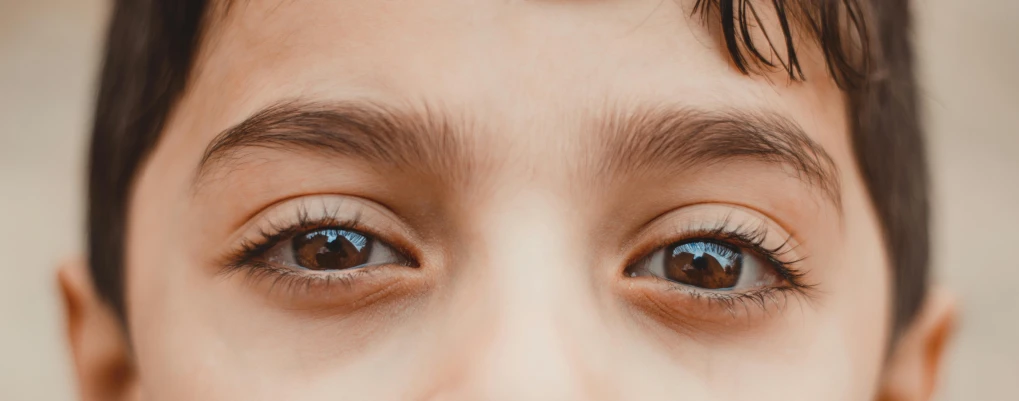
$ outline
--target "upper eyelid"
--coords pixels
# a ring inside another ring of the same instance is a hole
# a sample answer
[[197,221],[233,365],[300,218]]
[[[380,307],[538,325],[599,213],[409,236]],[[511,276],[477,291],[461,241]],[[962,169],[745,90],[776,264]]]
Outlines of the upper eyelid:
[[[291,219],[295,217],[302,217],[297,213],[303,213],[312,220],[325,220],[324,215],[339,221],[351,220],[351,216],[337,214],[342,209],[348,209],[356,214],[356,220],[368,226],[395,225],[401,230],[412,236],[416,234],[392,209],[369,199],[351,195],[329,194],[319,194],[294,197],[272,203],[252,215],[240,229],[241,232],[255,228],[270,228],[274,224],[278,226],[296,224]],[[331,207],[324,202],[328,199],[332,199],[335,204]],[[286,207],[294,207],[290,210],[282,210]],[[275,215],[283,215],[282,219],[272,217],[280,217]],[[347,205],[357,205],[351,208]]]
[[[718,203],[699,203],[672,209],[659,214],[640,227],[623,245],[623,252],[627,255],[626,260],[627,266],[638,261],[645,256],[673,243],[703,235],[707,238],[720,239],[711,237],[708,233],[715,231],[724,234],[734,232],[739,223],[732,224],[731,216],[743,214],[750,216],[759,221],[762,229],[768,230],[761,235],[767,236],[762,240],[762,248],[769,248],[764,245],[771,241],[774,235],[772,226],[781,229],[782,246],[776,248],[783,254],[789,252],[797,252],[803,241],[787,228],[767,215],[756,210],[737,205]],[[678,213],[692,213],[690,209],[716,207],[722,209],[727,209],[726,217],[706,219],[709,226],[694,227],[688,222],[676,224],[668,224],[672,216]],[[789,262],[793,263],[806,259],[805,255],[796,255],[796,259]],[[668,233],[663,234],[661,226],[669,227]]]
[[714,212],[715,217],[708,219],[709,227],[691,227],[689,222],[685,222],[680,230],[685,232],[696,231],[707,231],[725,228],[731,223],[736,222],[738,226],[745,226],[744,222],[740,222],[741,219],[733,218],[733,216],[746,215],[751,217],[757,222],[766,227],[772,224],[799,242],[798,236],[784,222],[765,212],[741,204],[716,202],[699,202],[668,210],[660,213],[642,225],[639,230],[640,234],[633,235],[634,239],[650,228],[663,224],[670,216],[678,213],[687,214],[692,214],[691,210],[706,208],[724,209],[725,213]]
[[[246,243],[261,242],[270,236],[278,235],[282,231],[321,228],[329,226],[331,222],[337,225],[356,225],[356,227],[344,227],[368,234],[393,246],[401,251],[410,253],[409,258],[418,259],[418,255],[410,245],[421,241],[416,232],[389,208],[368,199],[355,196],[332,194],[323,194],[294,197],[278,201],[262,208],[251,216],[228,238],[225,255],[219,260],[234,260]],[[323,209],[323,204],[330,199],[343,206]],[[301,218],[313,223],[301,227]]]

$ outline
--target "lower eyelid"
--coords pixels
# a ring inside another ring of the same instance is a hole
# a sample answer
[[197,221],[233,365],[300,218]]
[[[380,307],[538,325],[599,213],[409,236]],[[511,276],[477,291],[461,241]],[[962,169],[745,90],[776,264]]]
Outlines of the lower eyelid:
[[[247,284],[257,287],[267,281],[271,282],[268,288],[269,292],[281,291],[288,292],[296,289],[311,290],[313,286],[326,286],[356,279],[358,275],[364,274],[368,267],[364,268],[318,272],[310,270],[305,270],[284,266],[271,262],[255,261],[245,265],[234,267],[232,274],[243,275]],[[297,288],[296,283],[304,288]]]
[[242,277],[243,284],[251,289],[256,296],[270,300],[273,305],[277,305],[289,311],[315,311],[331,313],[348,313],[357,309],[382,302],[391,301],[413,294],[421,293],[429,281],[418,270],[394,265],[374,265],[361,268],[323,272],[310,271],[301,271],[272,265],[252,265],[235,272]]
[[793,289],[781,287],[741,293],[722,293],[699,289],[652,276],[646,277],[626,278],[627,285],[622,286],[622,298],[634,307],[663,324],[677,330],[692,331],[700,331],[709,330],[716,333],[729,327],[734,324],[755,325],[762,323],[777,312],[781,314],[789,304],[790,297],[794,298],[801,295]]

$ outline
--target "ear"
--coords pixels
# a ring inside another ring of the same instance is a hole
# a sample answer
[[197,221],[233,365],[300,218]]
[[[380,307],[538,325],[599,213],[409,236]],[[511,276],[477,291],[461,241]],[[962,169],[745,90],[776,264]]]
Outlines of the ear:
[[81,257],[63,263],[58,270],[57,278],[65,308],[67,337],[73,356],[78,384],[80,400],[138,400],[136,374],[129,351],[129,347],[120,323],[111,308],[101,300],[93,286],[89,270]]
[[879,399],[885,401],[924,401],[932,399],[938,380],[940,368],[948,345],[954,332],[957,315],[957,302],[955,297],[942,288],[934,288],[928,295],[923,306],[910,327],[906,330],[898,341],[891,357],[887,364]]

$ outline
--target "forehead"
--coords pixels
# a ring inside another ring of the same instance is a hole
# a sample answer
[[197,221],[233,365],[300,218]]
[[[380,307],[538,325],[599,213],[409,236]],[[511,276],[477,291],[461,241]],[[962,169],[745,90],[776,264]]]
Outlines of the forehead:
[[437,103],[468,110],[483,120],[528,121],[541,113],[562,114],[634,101],[778,109],[803,124],[807,132],[817,131],[808,125],[820,115],[840,120],[845,111],[836,107],[822,108],[818,104],[839,104],[841,94],[829,80],[815,51],[801,51],[809,83],[791,85],[783,75],[744,76],[732,68],[721,46],[699,17],[691,16],[692,1],[667,2],[638,0],[594,2],[572,1],[320,1],[238,0],[212,14],[188,94],[202,106],[183,114],[203,120],[202,125],[223,128],[280,99],[373,97],[386,100]]

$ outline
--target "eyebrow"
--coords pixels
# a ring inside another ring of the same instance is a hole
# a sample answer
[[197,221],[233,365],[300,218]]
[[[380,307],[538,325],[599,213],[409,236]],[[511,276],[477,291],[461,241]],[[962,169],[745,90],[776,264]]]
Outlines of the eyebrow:
[[838,167],[822,146],[810,138],[796,122],[776,112],[727,109],[709,111],[687,108],[645,107],[626,114],[611,114],[600,123],[601,150],[599,163],[602,176],[619,177],[631,177],[642,172],[689,167],[698,167],[730,161],[742,160],[790,168],[793,175],[817,190],[841,211],[841,185]]
[[[244,121],[220,133],[208,146],[198,166],[195,181],[200,182],[212,172],[232,163],[244,163],[245,150],[256,148],[337,155],[363,160],[375,165],[429,174],[459,183],[465,183],[477,167],[466,136],[459,134],[469,129],[466,119],[452,123],[448,115],[426,107],[417,111],[400,109],[382,104],[360,101],[324,102],[285,101],[263,109]],[[796,177],[819,191],[841,210],[841,188],[839,171],[829,154],[792,120],[774,112],[731,110],[707,111],[689,108],[638,107],[615,113],[596,121],[595,139],[601,151],[585,153],[599,172],[598,177],[632,177],[643,172],[702,166],[737,160],[771,164],[790,168]]]
[[266,107],[249,118],[217,135],[206,149],[198,166],[195,181],[199,183],[214,171],[234,163],[245,161],[245,150],[266,149],[281,151],[306,151],[311,153],[337,155],[366,161],[374,165],[421,172],[435,173],[454,181],[466,179],[473,167],[467,154],[468,142],[454,130],[467,124],[453,124],[442,114],[426,108],[420,111],[403,110],[377,103],[361,101],[323,102],[310,102],[291,100]]

